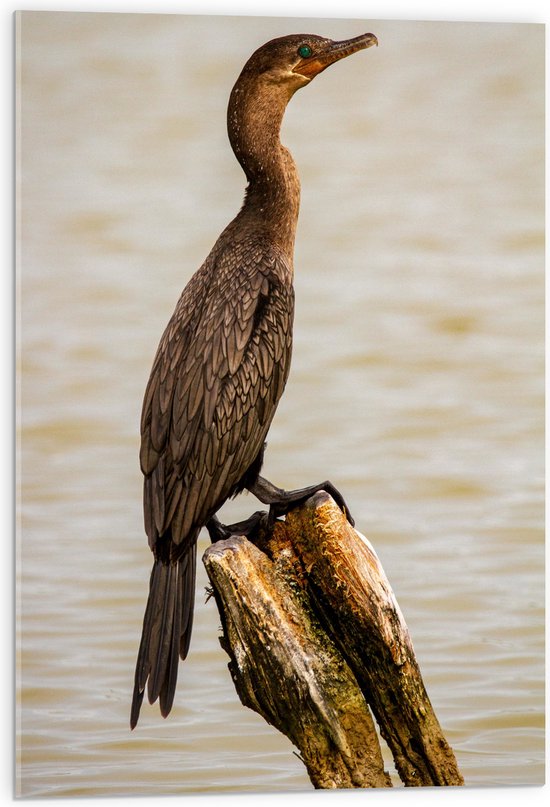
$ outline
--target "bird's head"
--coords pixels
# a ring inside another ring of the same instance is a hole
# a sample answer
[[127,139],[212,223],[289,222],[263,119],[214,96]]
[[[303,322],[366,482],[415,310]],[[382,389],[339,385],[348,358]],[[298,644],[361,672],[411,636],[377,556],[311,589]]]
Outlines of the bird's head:
[[[228,107],[228,134],[234,152],[249,180],[265,174],[267,165],[278,161],[280,156],[279,131],[286,106],[295,92],[311,82],[313,78],[332,64],[358,51],[378,44],[375,34],[368,33],[347,40],[337,41],[310,34],[296,34],[273,39],[256,50],[248,60],[231,92]],[[285,159],[289,173],[290,157],[286,152]]]
[[378,44],[376,36],[370,32],[347,40],[337,41],[310,34],[297,34],[273,39],[256,50],[245,65],[243,74],[254,75],[264,83],[284,85],[290,96],[298,89],[309,83],[313,78],[332,64],[358,51]]

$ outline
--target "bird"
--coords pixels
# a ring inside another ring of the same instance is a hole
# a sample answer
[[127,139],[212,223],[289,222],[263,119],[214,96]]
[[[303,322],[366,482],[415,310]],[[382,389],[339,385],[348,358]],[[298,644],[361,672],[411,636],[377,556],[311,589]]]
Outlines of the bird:
[[333,63],[378,43],[375,34],[368,33],[341,42],[311,34],[294,34],[273,39],[257,49],[246,62],[230,94],[226,118],[230,145],[246,176],[247,186],[240,211],[219,236],[206,260],[184,288],[159,343],[144,396],[141,417],[140,465],[143,475],[144,523],[153,562],[135,672],[130,721],[132,730],[137,724],[145,691],[151,704],[159,700],[161,716],[166,717],[173,706],[179,661],[188,655],[193,621],[197,538],[204,526],[214,542],[235,532],[252,531],[264,515],[261,510],[239,525],[223,526],[216,514],[228,499],[246,490],[269,507],[269,518],[274,519],[322,488],[331,494],[353,523],[343,497],[329,481],[292,491],[280,489],[260,475],[268,432],[289,375],[294,307],[293,256],[300,197],[300,179],[292,156],[279,140],[284,111],[293,95]]

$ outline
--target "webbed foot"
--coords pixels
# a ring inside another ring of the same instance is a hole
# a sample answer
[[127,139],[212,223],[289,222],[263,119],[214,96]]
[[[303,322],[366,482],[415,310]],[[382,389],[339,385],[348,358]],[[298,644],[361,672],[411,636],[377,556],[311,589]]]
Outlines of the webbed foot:
[[317,492],[324,490],[333,498],[337,505],[345,514],[351,526],[356,525],[343,497],[336,487],[328,480],[318,484],[295,490],[287,491],[274,485],[259,475],[256,480],[248,489],[252,493],[264,504],[270,505],[268,525],[271,526],[277,517],[285,515],[288,511],[301,504]]
[[246,520],[229,525],[224,525],[215,515],[207,522],[206,526],[212,543],[226,539],[233,535],[243,535],[246,537],[252,537],[257,531],[262,522],[267,523],[268,515],[266,511],[257,511]]

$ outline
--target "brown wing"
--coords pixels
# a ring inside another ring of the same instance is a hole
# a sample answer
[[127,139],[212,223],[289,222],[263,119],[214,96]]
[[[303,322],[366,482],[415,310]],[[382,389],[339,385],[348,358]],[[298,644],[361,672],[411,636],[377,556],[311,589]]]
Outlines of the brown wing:
[[180,556],[198,531],[232,493],[261,450],[288,375],[292,339],[293,299],[290,268],[282,256],[272,250],[268,254],[258,242],[234,246],[231,252],[218,257],[215,250],[184,291],[162,338],[145,395],[142,416],[141,464],[144,475],[144,505],[146,529],[151,547],[156,549],[159,537],[170,531],[172,556]]

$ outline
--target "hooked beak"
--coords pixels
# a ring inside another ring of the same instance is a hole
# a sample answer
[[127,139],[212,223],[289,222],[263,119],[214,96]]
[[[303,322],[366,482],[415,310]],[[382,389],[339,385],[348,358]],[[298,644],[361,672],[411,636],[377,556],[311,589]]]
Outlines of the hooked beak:
[[348,40],[328,42],[322,51],[300,60],[294,68],[292,72],[297,73],[309,79],[313,79],[317,75],[333,63],[358,51],[378,44],[377,37],[371,33],[367,33]]

